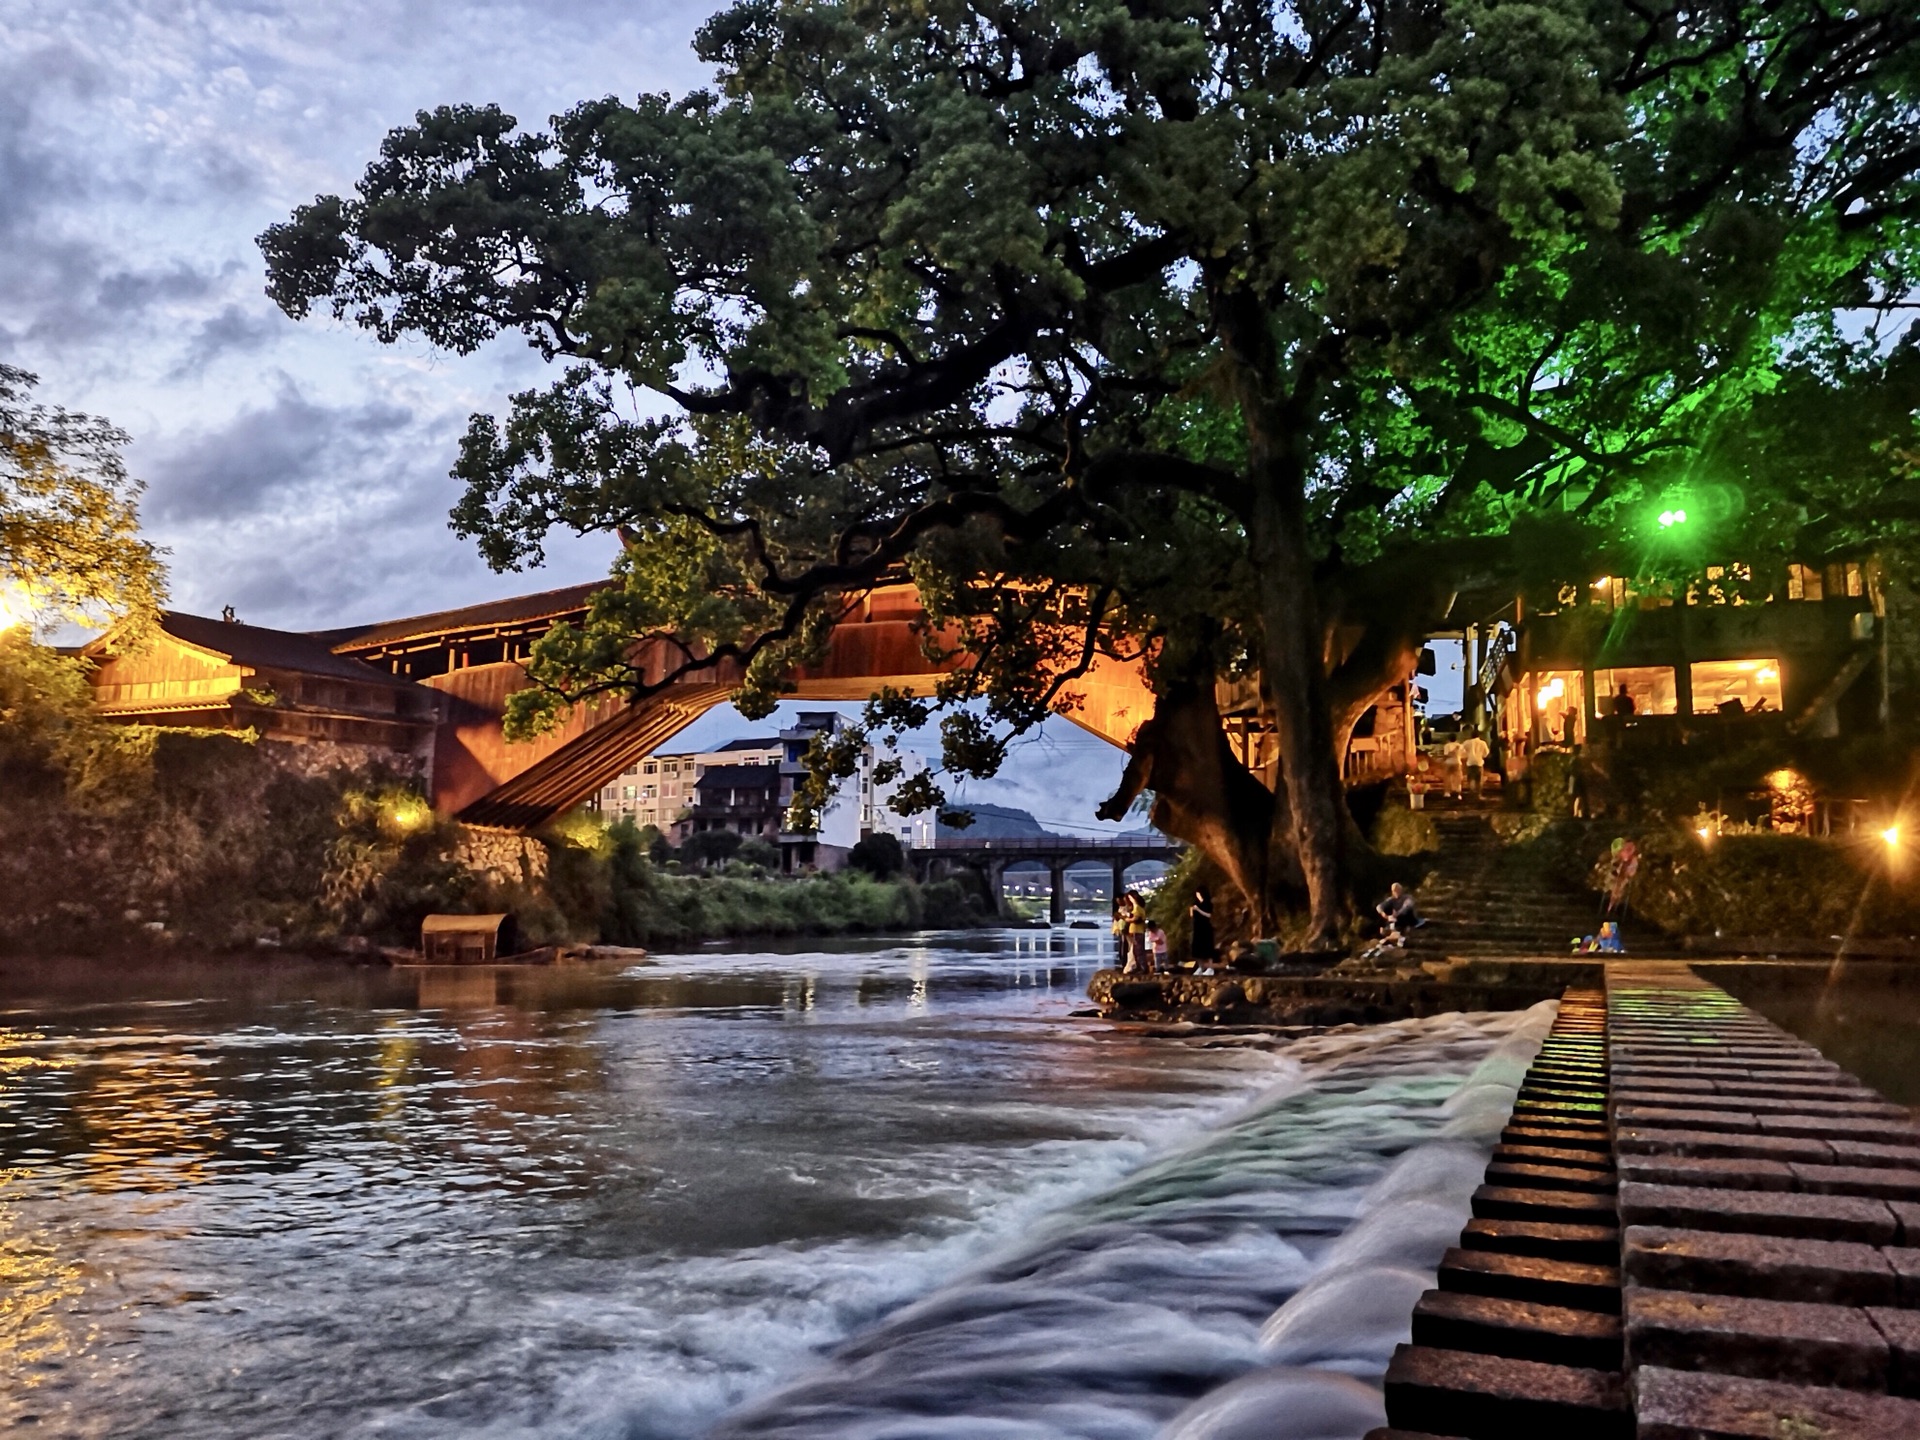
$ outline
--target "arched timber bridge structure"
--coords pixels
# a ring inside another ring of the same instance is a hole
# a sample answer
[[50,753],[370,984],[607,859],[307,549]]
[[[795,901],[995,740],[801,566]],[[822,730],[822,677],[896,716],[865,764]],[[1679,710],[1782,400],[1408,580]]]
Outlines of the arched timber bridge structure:
[[[445,695],[434,750],[432,789],[436,809],[474,825],[524,832],[582,803],[714,706],[727,702],[740,681],[740,667],[730,662],[694,670],[643,701],[608,697],[577,705],[560,728],[528,742],[508,743],[501,729],[507,698],[529,684],[522,664],[534,642],[556,623],[584,621],[591,596],[605,585],[593,584],[456,610],[317,635],[339,655],[358,659]],[[932,629],[914,585],[906,582],[874,588],[834,630],[824,658],[798,672],[786,699],[864,702],[886,686],[927,695],[939,676],[964,661],[936,662],[926,649],[955,650],[958,636]],[[1152,710],[1152,698],[1139,664],[1097,655],[1086,673],[1064,686],[1055,710],[1124,751]],[[644,672],[660,678],[679,657],[658,644],[640,652]]]

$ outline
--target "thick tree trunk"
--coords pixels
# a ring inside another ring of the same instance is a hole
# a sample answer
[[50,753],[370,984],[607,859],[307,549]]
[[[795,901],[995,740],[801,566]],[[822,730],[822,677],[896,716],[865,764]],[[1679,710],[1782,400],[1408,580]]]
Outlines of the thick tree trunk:
[[1156,794],[1152,818],[1156,827],[1199,848],[1239,891],[1250,909],[1257,934],[1271,934],[1277,929],[1281,901],[1301,893],[1304,881],[1290,846],[1277,850],[1272,846],[1276,815],[1288,811],[1287,790],[1269,791],[1242,764],[1227,740],[1209,679],[1175,685],[1156,698],[1155,713],[1136,736],[1121,785],[1097,812],[1101,819],[1118,820],[1141,792],[1150,789]]
[[1289,847],[1298,857],[1307,887],[1310,916],[1307,948],[1336,948],[1352,908],[1348,872],[1348,816],[1335,747],[1328,691],[1324,631],[1320,621],[1304,509],[1304,479],[1291,464],[1267,465],[1255,497],[1249,537],[1259,578],[1262,631],[1262,692],[1271,713],[1290,802],[1290,815],[1275,817],[1275,848]]

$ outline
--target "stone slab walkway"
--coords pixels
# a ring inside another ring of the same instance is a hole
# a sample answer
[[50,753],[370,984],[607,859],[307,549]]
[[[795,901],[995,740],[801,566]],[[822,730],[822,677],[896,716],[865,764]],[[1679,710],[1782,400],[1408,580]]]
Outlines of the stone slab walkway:
[[1474,1204],[1474,1218],[1414,1314],[1412,1342],[1398,1351],[1385,1381],[1390,1427],[1369,1440],[1635,1437],[1639,1440],[1920,1440],[1920,1131],[1912,1117],[1679,962],[1610,964],[1604,992],[1569,991]]

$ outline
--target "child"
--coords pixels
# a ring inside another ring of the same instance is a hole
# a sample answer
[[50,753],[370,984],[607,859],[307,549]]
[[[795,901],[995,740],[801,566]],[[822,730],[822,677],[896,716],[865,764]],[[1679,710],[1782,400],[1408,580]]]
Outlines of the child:
[[1156,922],[1149,922],[1147,930],[1147,938],[1149,950],[1148,973],[1157,973],[1166,968],[1169,950],[1168,939],[1162,927]]

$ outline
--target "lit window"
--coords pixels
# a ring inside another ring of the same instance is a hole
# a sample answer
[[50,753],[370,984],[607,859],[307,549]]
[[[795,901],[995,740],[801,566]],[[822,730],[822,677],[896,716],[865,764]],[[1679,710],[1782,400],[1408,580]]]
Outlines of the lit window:
[[1824,580],[1821,570],[1795,563],[1788,566],[1788,598],[1792,600],[1821,601],[1825,596]]
[[1597,708],[1602,715],[1628,713],[1618,703],[1622,690],[1632,702],[1630,713],[1636,716],[1677,714],[1677,689],[1675,671],[1670,667],[1626,667],[1594,671]]
[[1579,671],[1543,671],[1529,677],[1530,691],[1541,740],[1546,743],[1582,743],[1585,739],[1583,712],[1583,677]]
[[1781,666],[1777,659],[1747,659],[1695,662],[1690,668],[1694,714],[1720,713],[1739,714],[1779,712],[1782,706]]

